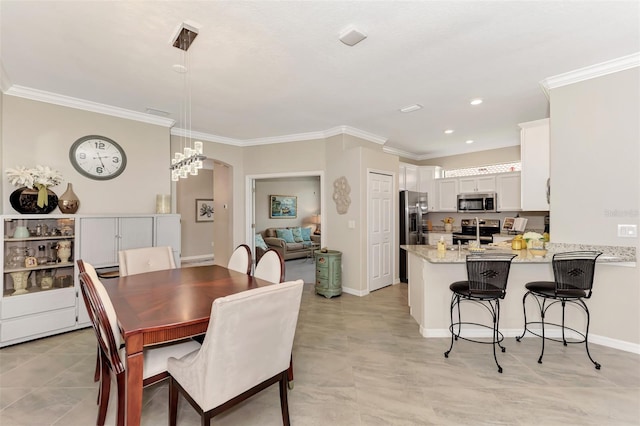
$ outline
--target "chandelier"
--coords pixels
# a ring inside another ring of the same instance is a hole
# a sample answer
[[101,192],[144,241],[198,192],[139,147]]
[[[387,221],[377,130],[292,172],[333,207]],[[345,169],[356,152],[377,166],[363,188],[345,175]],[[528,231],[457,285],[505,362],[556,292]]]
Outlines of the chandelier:
[[198,34],[197,28],[183,23],[178,33],[173,42],[173,46],[183,51],[182,54],[183,65],[174,65],[174,69],[183,75],[183,98],[180,110],[180,117],[182,126],[185,131],[182,134],[182,151],[176,152],[171,160],[170,168],[172,181],[177,181],[182,178],[186,178],[190,175],[197,175],[199,170],[203,168],[203,161],[207,158],[203,154],[203,144],[200,140],[192,143],[191,130],[191,88],[189,72],[190,67],[188,50]]

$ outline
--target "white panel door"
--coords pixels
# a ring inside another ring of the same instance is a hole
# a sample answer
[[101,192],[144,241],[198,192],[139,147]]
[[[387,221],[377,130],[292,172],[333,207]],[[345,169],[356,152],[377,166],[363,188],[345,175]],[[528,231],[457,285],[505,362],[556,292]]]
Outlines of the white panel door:
[[369,229],[368,233],[369,249],[369,292],[393,284],[392,256],[393,250],[393,201],[394,197],[392,176],[370,172],[368,185],[369,197]]

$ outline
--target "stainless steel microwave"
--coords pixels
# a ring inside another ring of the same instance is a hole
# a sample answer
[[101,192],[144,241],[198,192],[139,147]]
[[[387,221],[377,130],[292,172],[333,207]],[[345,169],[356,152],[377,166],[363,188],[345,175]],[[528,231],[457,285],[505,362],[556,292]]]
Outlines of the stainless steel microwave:
[[458,212],[497,212],[497,198],[496,193],[468,193],[466,194],[458,194],[457,199],[457,208]]

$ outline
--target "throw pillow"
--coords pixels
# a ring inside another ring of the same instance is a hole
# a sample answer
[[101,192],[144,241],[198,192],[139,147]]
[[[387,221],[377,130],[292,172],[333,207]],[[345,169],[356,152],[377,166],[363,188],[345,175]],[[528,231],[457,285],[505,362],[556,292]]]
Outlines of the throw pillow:
[[255,237],[255,246],[264,250],[268,250],[268,246],[264,240],[261,234],[256,234]]
[[311,237],[310,239],[311,233],[311,228],[302,228],[301,231],[301,233],[303,241],[311,241]]
[[291,230],[289,229],[276,229],[276,231],[277,237],[282,239],[287,243],[294,243],[293,235]]
[[297,242],[301,242],[303,241],[302,232],[300,227],[295,227],[297,228],[291,228],[292,233],[294,241]]

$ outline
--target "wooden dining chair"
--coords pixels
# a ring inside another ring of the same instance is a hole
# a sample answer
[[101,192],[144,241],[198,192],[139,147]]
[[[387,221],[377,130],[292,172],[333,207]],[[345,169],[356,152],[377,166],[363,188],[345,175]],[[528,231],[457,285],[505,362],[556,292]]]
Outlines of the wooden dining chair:
[[[95,332],[99,347],[100,371],[99,409],[96,425],[104,425],[107,412],[111,382],[111,374],[114,374],[117,387],[117,407],[116,422],[118,426],[124,425],[126,373],[125,366],[121,358],[125,356],[125,349],[121,347],[122,342],[114,308],[106,290],[93,270],[84,263],[84,270],[79,276],[81,291]],[[155,383],[168,377],[167,368],[167,358],[172,357],[180,358],[199,349],[200,345],[192,340],[186,340],[179,343],[163,345],[143,350],[143,386]]]
[[254,273],[254,277],[274,283],[279,283],[284,281],[285,269],[284,261],[279,252],[274,249],[268,249],[261,257],[256,266]]
[[248,274],[252,273],[251,272],[252,260],[251,250],[249,246],[245,244],[240,244],[234,251],[227,264],[227,268],[232,270]]
[[287,386],[287,371],[295,333],[304,281],[298,280],[275,285],[260,287],[217,299],[213,302],[206,336],[200,350],[181,359],[171,358],[167,361],[170,376],[169,395],[169,425],[176,425],[178,397],[180,392],[187,400],[201,415],[201,425],[208,425],[213,417],[275,383],[279,383],[281,410],[284,425],[290,425],[288,407]]
[[170,269],[175,269],[176,267],[171,247],[167,246],[162,246],[158,247],[148,247],[124,250],[118,251],[119,265],[119,270],[120,276],[125,276],[154,271]]

